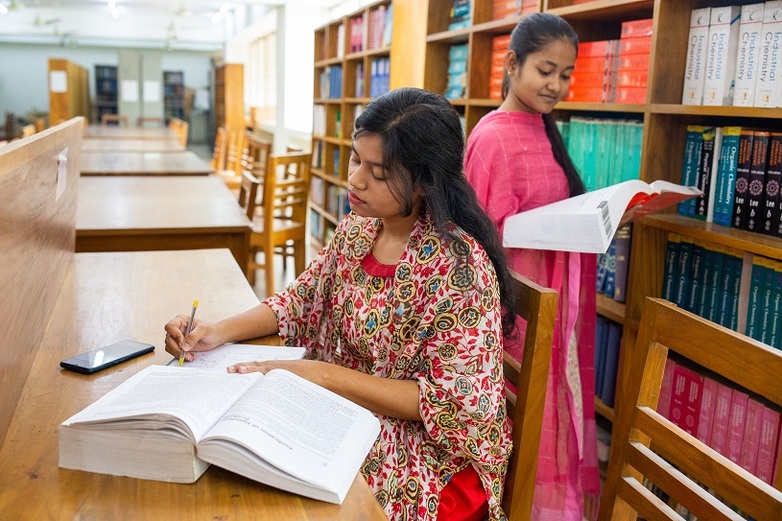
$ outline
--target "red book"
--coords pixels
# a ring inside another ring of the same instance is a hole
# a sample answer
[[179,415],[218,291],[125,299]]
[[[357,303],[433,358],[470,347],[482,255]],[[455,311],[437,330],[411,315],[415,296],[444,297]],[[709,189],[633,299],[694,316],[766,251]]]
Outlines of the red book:
[[657,412],[666,418],[670,418],[669,413],[672,390],[674,369],[676,364],[672,359],[668,358],[665,366],[657,407]]
[[616,54],[617,44],[618,46],[618,40],[597,40],[599,41],[581,42],[578,45],[578,58],[587,57],[594,57],[611,55]]
[[761,428],[761,423],[764,409],[764,405],[759,401],[753,398],[749,398],[747,405],[747,412],[743,438],[741,454],[739,461],[740,466],[755,475]]
[[619,40],[619,55],[638,54],[649,54],[651,51],[651,36],[642,36],[640,37],[623,38]]
[[620,70],[617,74],[616,83],[617,87],[646,87],[648,82],[648,70],[640,70],[634,71]]
[[614,98],[614,103],[628,103],[641,104],[646,103],[647,87],[637,87],[617,86]]
[[722,383],[718,383],[717,393],[712,425],[712,432],[709,444],[712,448],[721,454],[726,455],[728,426],[730,415],[732,396],[732,389]]
[[734,462],[739,464],[740,458],[745,426],[748,397],[747,393],[734,388],[732,395],[731,409],[728,426],[727,441],[727,453],[724,455]]
[[708,445],[711,436],[713,419],[715,407],[718,385],[717,381],[709,377],[704,377],[700,413],[697,432],[696,436],[699,440]]
[[671,420],[686,432],[694,436],[697,434],[697,425],[700,414],[700,409],[703,380],[703,376],[683,366],[677,364],[674,370],[674,376],[670,410]]
[[627,37],[650,36],[652,35],[653,23],[653,19],[642,19],[622,22],[621,27],[621,32],[620,36],[624,38]]
[[755,475],[763,481],[769,484],[773,484],[774,473],[779,441],[780,413],[777,411],[764,406],[761,422],[758,450]]
[[650,57],[649,53],[644,53],[640,54],[627,54],[618,56],[617,67],[618,71],[629,70],[637,71],[638,70],[648,70]]

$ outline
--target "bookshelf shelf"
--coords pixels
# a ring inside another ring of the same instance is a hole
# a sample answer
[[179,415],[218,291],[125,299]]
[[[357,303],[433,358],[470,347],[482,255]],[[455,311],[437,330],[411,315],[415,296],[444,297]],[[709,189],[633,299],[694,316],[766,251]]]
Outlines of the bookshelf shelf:
[[[423,28],[417,28],[425,18],[426,4],[416,0],[378,0],[316,29],[315,33],[314,86],[315,124],[312,138],[313,162],[312,172],[317,181],[310,198],[310,234],[315,244],[324,244],[339,222],[339,217],[333,208],[344,210],[344,192],[347,186],[347,166],[352,143],[350,138],[355,118],[360,110],[373,99],[372,72],[385,75],[385,82],[391,88],[406,86],[423,86],[423,66],[425,35]],[[404,59],[402,65],[395,63],[394,52],[401,52]],[[357,32],[352,34],[353,24],[358,24]],[[377,91],[387,90],[376,86]]]

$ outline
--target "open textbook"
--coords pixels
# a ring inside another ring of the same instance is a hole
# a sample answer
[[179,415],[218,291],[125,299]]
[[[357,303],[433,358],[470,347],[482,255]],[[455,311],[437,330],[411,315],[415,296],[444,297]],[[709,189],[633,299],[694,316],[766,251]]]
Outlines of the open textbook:
[[517,214],[506,219],[504,224],[503,243],[505,247],[595,253],[605,253],[620,223],[625,224],[640,216],[655,212],[684,200],[702,195],[701,190],[693,186],[684,186],[661,180],[649,183],[639,180],[630,180]]
[[192,483],[212,464],[268,485],[312,498],[334,503],[342,503],[364,459],[379,433],[379,422],[371,412],[288,371],[277,369],[266,373],[234,374],[221,371],[155,365],[145,368],[83,410],[61,424],[59,430],[59,467],[152,480]]
[[[206,369],[225,369],[232,365],[243,362],[275,360],[291,360],[303,358],[306,349],[302,347],[290,347],[247,344],[224,344],[209,351],[199,352],[194,352],[195,360],[184,362],[184,367]],[[166,365],[173,366],[178,366],[178,358],[174,358]]]

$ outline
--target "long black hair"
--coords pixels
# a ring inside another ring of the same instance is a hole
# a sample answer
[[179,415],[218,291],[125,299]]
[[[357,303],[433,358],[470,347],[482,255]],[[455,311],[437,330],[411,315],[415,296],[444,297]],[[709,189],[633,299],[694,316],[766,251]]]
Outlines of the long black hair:
[[[518,64],[522,68],[529,55],[538,52],[553,41],[565,40],[571,43],[577,51],[579,41],[577,35],[571,26],[562,17],[549,13],[534,13],[521,18],[511,34],[509,49],[515,53]],[[551,144],[555,159],[565,172],[571,197],[584,193],[586,189],[580,176],[567,151],[553,115],[549,113],[543,115],[546,131]],[[503,84],[503,91],[507,93],[508,78],[506,74]]]
[[413,193],[416,186],[423,194],[422,200],[424,209],[430,213],[434,228],[452,241],[464,242],[446,228],[449,223],[455,224],[469,234],[483,247],[493,264],[499,284],[501,303],[504,309],[502,323],[504,335],[511,336],[514,325],[513,309],[515,296],[503,249],[496,228],[482,209],[472,188],[464,177],[464,136],[458,113],[445,98],[438,94],[419,88],[401,88],[383,94],[369,104],[356,120],[352,139],[367,133],[380,136],[383,149],[383,167],[387,174],[390,190],[401,206],[401,216],[409,216],[413,210]]

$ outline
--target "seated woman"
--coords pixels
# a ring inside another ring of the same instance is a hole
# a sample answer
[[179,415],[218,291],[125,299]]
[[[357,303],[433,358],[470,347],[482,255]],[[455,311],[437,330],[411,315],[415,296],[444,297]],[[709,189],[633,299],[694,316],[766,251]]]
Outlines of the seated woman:
[[279,333],[288,344],[307,347],[307,360],[248,362],[229,367],[232,372],[267,371],[280,366],[372,410],[381,421],[381,431],[361,470],[390,519],[460,520],[504,517],[500,504],[504,477],[512,444],[506,415],[502,365],[503,340],[513,329],[513,291],[496,229],[484,214],[463,175],[464,140],[458,114],[442,96],[420,89],[406,88],[389,92],[370,103],[356,121],[348,175],[348,198],[352,211],[337,227],[333,237],[305,271],[284,291],[267,298],[257,307],[215,323],[198,322],[186,337],[189,316],[177,316],[166,325],[166,350],[177,357],[183,349],[187,360],[224,343]]

